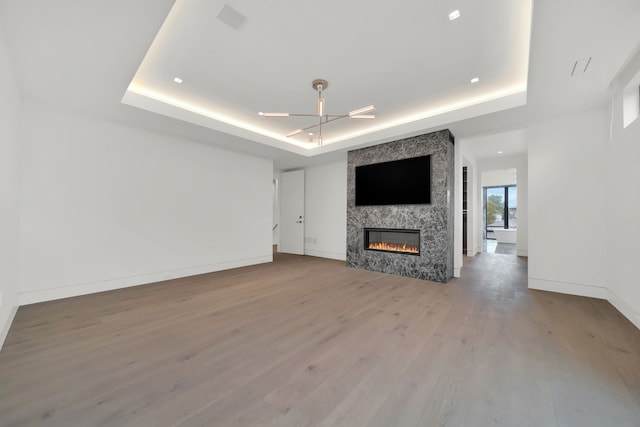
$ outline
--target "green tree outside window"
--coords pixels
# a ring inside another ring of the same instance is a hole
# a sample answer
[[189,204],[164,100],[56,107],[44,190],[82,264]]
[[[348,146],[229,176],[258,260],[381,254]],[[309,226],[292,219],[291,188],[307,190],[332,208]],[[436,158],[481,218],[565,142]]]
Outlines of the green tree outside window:
[[504,210],[504,203],[503,198],[499,195],[490,195],[487,199],[487,224],[493,224],[496,220],[498,214],[503,216]]

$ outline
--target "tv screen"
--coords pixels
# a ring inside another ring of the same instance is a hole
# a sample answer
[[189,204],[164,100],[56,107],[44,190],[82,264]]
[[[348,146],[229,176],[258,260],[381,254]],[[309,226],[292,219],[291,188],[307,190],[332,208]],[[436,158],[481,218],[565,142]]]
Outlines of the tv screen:
[[355,167],[355,206],[378,205],[427,204],[431,203],[431,155]]

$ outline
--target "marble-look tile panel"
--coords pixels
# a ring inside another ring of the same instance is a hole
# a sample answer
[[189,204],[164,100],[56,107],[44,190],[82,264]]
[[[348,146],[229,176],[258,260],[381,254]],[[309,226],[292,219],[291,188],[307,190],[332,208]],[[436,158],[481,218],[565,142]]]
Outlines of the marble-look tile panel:
[[[347,266],[440,282],[447,282],[453,275],[453,181],[454,177],[453,138],[448,129],[427,134],[348,152],[347,223]],[[365,165],[422,156],[431,155],[431,204],[382,206],[355,206],[355,167]],[[421,229],[421,252],[420,256],[364,250],[364,228]]]

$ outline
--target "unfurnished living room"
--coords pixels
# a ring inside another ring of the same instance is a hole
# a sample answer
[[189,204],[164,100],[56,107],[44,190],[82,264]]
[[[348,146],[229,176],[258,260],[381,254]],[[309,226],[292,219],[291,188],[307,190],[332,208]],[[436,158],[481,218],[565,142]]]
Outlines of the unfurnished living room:
[[343,1],[145,0],[0,0],[0,426],[640,426],[640,287],[635,250],[640,239],[640,167],[640,0]]

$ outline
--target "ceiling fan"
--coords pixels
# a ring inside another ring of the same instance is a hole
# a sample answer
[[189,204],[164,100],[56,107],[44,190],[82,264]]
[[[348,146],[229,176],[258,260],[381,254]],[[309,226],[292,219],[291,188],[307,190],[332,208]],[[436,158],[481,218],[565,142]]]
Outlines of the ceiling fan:
[[[322,127],[329,123],[343,118],[360,119],[374,119],[376,115],[368,114],[376,110],[374,105],[372,105],[354,110],[346,114],[340,115],[331,115],[326,113],[325,101],[321,93],[328,88],[328,81],[321,79],[317,79],[312,81],[312,87],[318,92],[317,109],[316,114],[284,113],[277,113],[261,112],[257,114],[267,118],[306,117],[317,117],[319,122],[307,127],[294,130],[285,136],[292,137],[308,130],[318,128],[318,134],[316,141],[318,146],[322,146],[323,140]],[[314,133],[310,133],[309,136],[312,137]]]

